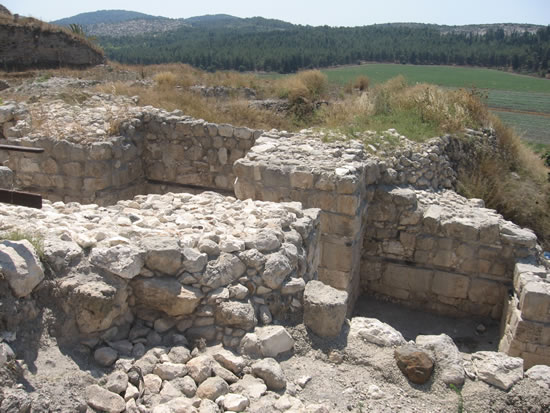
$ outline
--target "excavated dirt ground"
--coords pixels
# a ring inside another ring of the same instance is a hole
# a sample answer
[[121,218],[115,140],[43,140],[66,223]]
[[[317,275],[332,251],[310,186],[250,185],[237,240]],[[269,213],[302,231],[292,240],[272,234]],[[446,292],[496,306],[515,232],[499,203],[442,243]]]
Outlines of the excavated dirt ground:
[[[287,378],[287,394],[295,396],[305,403],[322,403],[332,412],[460,412],[459,395],[439,380],[437,367],[430,381],[423,385],[415,385],[408,381],[397,368],[391,349],[356,340],[348,340],[346,325],[336,339],[322,339],[307,331],[303,324],[287,327],[295,341],[294,352],[278,358]],[[59,344],[53,336],[60,326],[51,310],[47,309],[40,312],[35,320],[20,323],[16,340],[10,343],[16,354],[17,362],[10,362],[0,373],[0,398],[2,413],[23,412],[88,412],[84,394],[87,386],[106,376],[112,370],[99,367],[84,346],[68,347]],[[354,315],[380,318],[402,332],[406,339],[414,338],[417,334],[440,333],[445,332],[456,340],[466,360],[469,352],[480,350],[494,350],[497,336],[495,323],[484,320],[487,330],[483,335],[476,335],[476,327],[480,324],[480,320],[457,320],[403,308],[368,297],[362,297]],[[480,381],[473,381],[467,378],[462,393],[464,412],[550,412],[550,393],[529,379],[524,379],[507,393]],[[286,404],[282,393],[268,392],[266,396],[252,403],[247,411],[266,413],[266,406],[279,406],[282,412],[292,407]],[[311,377],[303,389],[297,384],[306,377]]]

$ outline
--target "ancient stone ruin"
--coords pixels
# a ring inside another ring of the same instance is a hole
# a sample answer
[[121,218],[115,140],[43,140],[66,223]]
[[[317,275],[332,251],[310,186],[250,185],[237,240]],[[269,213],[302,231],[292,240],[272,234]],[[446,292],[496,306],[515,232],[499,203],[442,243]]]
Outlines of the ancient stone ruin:
[[[45,148],[44,154],[0,153],[0,159],[12,173],[5,172],[4,184],[39,193],[47,199],[42,210],[1,205],[2,229],[42,235],[44,268],[27,242],[3,241],[2,253],[29,257],[36,265],[23,284],[18,279],[17,263],[7,278],[16,297],[24,297],[39,286],[46,270],[54,278],[67,320],[61,328],[66,340],[85,343],[101,365],[110,366],[121,356],[142,357],[138,363],[147,380],[178,378],[170,363],[186,363],[190,358],[171,354],[187,342],[215,342],[246,355],[269,357],[251,366],[272,390],[285,387],[269,359],[293,348],[293,340],[279,323],[301,320],[319,337],[337,337],[362,293],[437,313],[461,317],[476,316],[502,320],[499,350],[516,360],[512,369],[523,378],[523,369],[550,362],[550,279],[533,232],[506,221],[479,200],[462,198],[452,190],[460,167],[473,149],[457,136],[437,137],[423,144],[412,143],[392,130],[386,132],[402,143],[390,152],[366,147],[355,141],[324,142],[319,133],[309,130],[294,134],[214,124],[150,107],[125,106],[125,99],[97,94],[73,112],[60,101],[50,112],[59,114],[37,128],[32,125],[33,108],[14,103],[0,105],[0,120],[4,138],[11,144]],[[242,372],[229,356],[214,356],[225,371],[212,375],[200,360],[186,369],[199,386],[200,397],[213,400],[229,391],[214,379]],[[376,320],[354,319],[349,333],[390,345],[405,344],[404,338],[377,329]],[[172,347],[165,364],[155,366],[150,359],[164,356],[146,351],[149,344]],[[101,411],[105,388],[97,386],[90,390],[89,405]],[[466,131],[470,141],[495,139],[491,130]],[[416,346],[434,349],[442,347],[441,339],[418,337]],[[479,352],[472,362],[481,365],[495,356]],[[457,379],[451,374],[448,383],[463,384],[464,372]],[[65,128],[51,133],[54,124],[63,119]],[[226,403],[242,408],[237,394]],[[405,358],[415,355],[416,347],[405,350]],[[133,411],[126,405],[108,411]],[[509,389],[516,380],[497,385]],[[144,383],[151,388],[161,383]]]

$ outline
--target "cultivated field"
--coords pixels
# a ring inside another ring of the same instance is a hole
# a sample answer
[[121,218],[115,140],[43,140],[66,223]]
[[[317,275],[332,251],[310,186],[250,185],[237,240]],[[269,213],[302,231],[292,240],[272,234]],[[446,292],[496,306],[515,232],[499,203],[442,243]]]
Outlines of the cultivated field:
[[550,88],[550,80],[514,74],[490,69],[443,66],[421,66],[390,64],[368,64],[359,66],[351,66],[324,70],[331,83],[344,84],[354,81],[360,75],[368,76],[372,85],[378,84],[398,75],[403,75],[407,80],[409,84],[420,83],[430,83],[452,88],[476,88],[482,96],[486,96],[488,106],[507,124],[514,127],[527,142],[550,146]]

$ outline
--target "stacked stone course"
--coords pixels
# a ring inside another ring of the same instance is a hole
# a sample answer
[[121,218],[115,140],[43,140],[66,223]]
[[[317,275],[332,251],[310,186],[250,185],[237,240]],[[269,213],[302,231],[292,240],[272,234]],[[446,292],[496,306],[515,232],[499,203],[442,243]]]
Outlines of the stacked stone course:
[[526,368],[539,364],[550,365],[550,275],[545,267],[519,261],[514,268],[514,293],[507,301],[501,325],[501,338],[499,350],[511,355],[523,358]]
[[275,133],[262,135],[244,159],[238,160],[235,164],[235,172],[237,176],[235,187],[236,196],[241,199],[259,199],[267,201],[279,202],[292,200],[301,202],[305,207],[321,208],[321,257],[319,269],[319,280],[338,289],[349,292],[349,311],[351,311],[360,291],[359,286],[359,266],[367,206],[365,194],[365,179],[375,179],[377,171],[376,165],[367,166],[363,163],[365,155],[362,145],[355,142],[324,144],[318,140],[295,136],[288,137]]
[[362,285],[365,290],[393,298],[403,303],[451,315],[470,315],[500,317],[506,292],[512,285],[512,275],[516,260],[536,255],[536,236],[530,231],[522,229],[506,221],[492,210],[483,209],[481,200],[467,200],[450,191],[435,193],[396,187],[379,187],[370,191],[369,215],[364,241],[362,267]]

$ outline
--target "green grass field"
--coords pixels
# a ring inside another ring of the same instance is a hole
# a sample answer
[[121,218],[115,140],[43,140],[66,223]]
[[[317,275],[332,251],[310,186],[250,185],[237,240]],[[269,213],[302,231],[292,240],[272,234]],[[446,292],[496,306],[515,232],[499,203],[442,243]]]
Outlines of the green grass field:
[[509,73],[492,69],[446,66],[401,65],[397,64],[376,64],[372,63],[359,66],[348,66],[331,69],[322,70],[328,77],[330,82],[341,84],[345,84],[356,79],[360,75],[367,75],[373,84],[381,83],[398,75],[403,75],[410,84],[419,83],[430,83],[447,87],[453,87],[506,90],[510,91],[550,93],[550,80]]
[[515,128],[516,130],[522,138],[531,143],[550,145],[550,117],[546,117],[544,116],[510,112],[506,112],[494,110],[495,111],[491,111],[501,118],[504,123]]
[[489,107],[532,112],[546,113],[550,113],[550,94],[544,93],[522,92],[495,90],[490,90],[488,93],[488,99],[487,103]]
[[[487,104],[505,123],[515,128],[520,135],[528,142],[545,145],[550,145],[550,117],[543,114],[550,114],[550,80],[514,74],[490,69],[447,66],[424,66],[389,64],[378,64],[373,63],[359,66],[349,66],[323,70],[328,77],[329,82],[342,85],[353,81],[360,75],[368,75],[372,86],[402,74],[407,80],[409,84],[420,83],[430,83],[449,88],[476,88],[487,95]],[[509,112],[510,110],[530,113]]]

